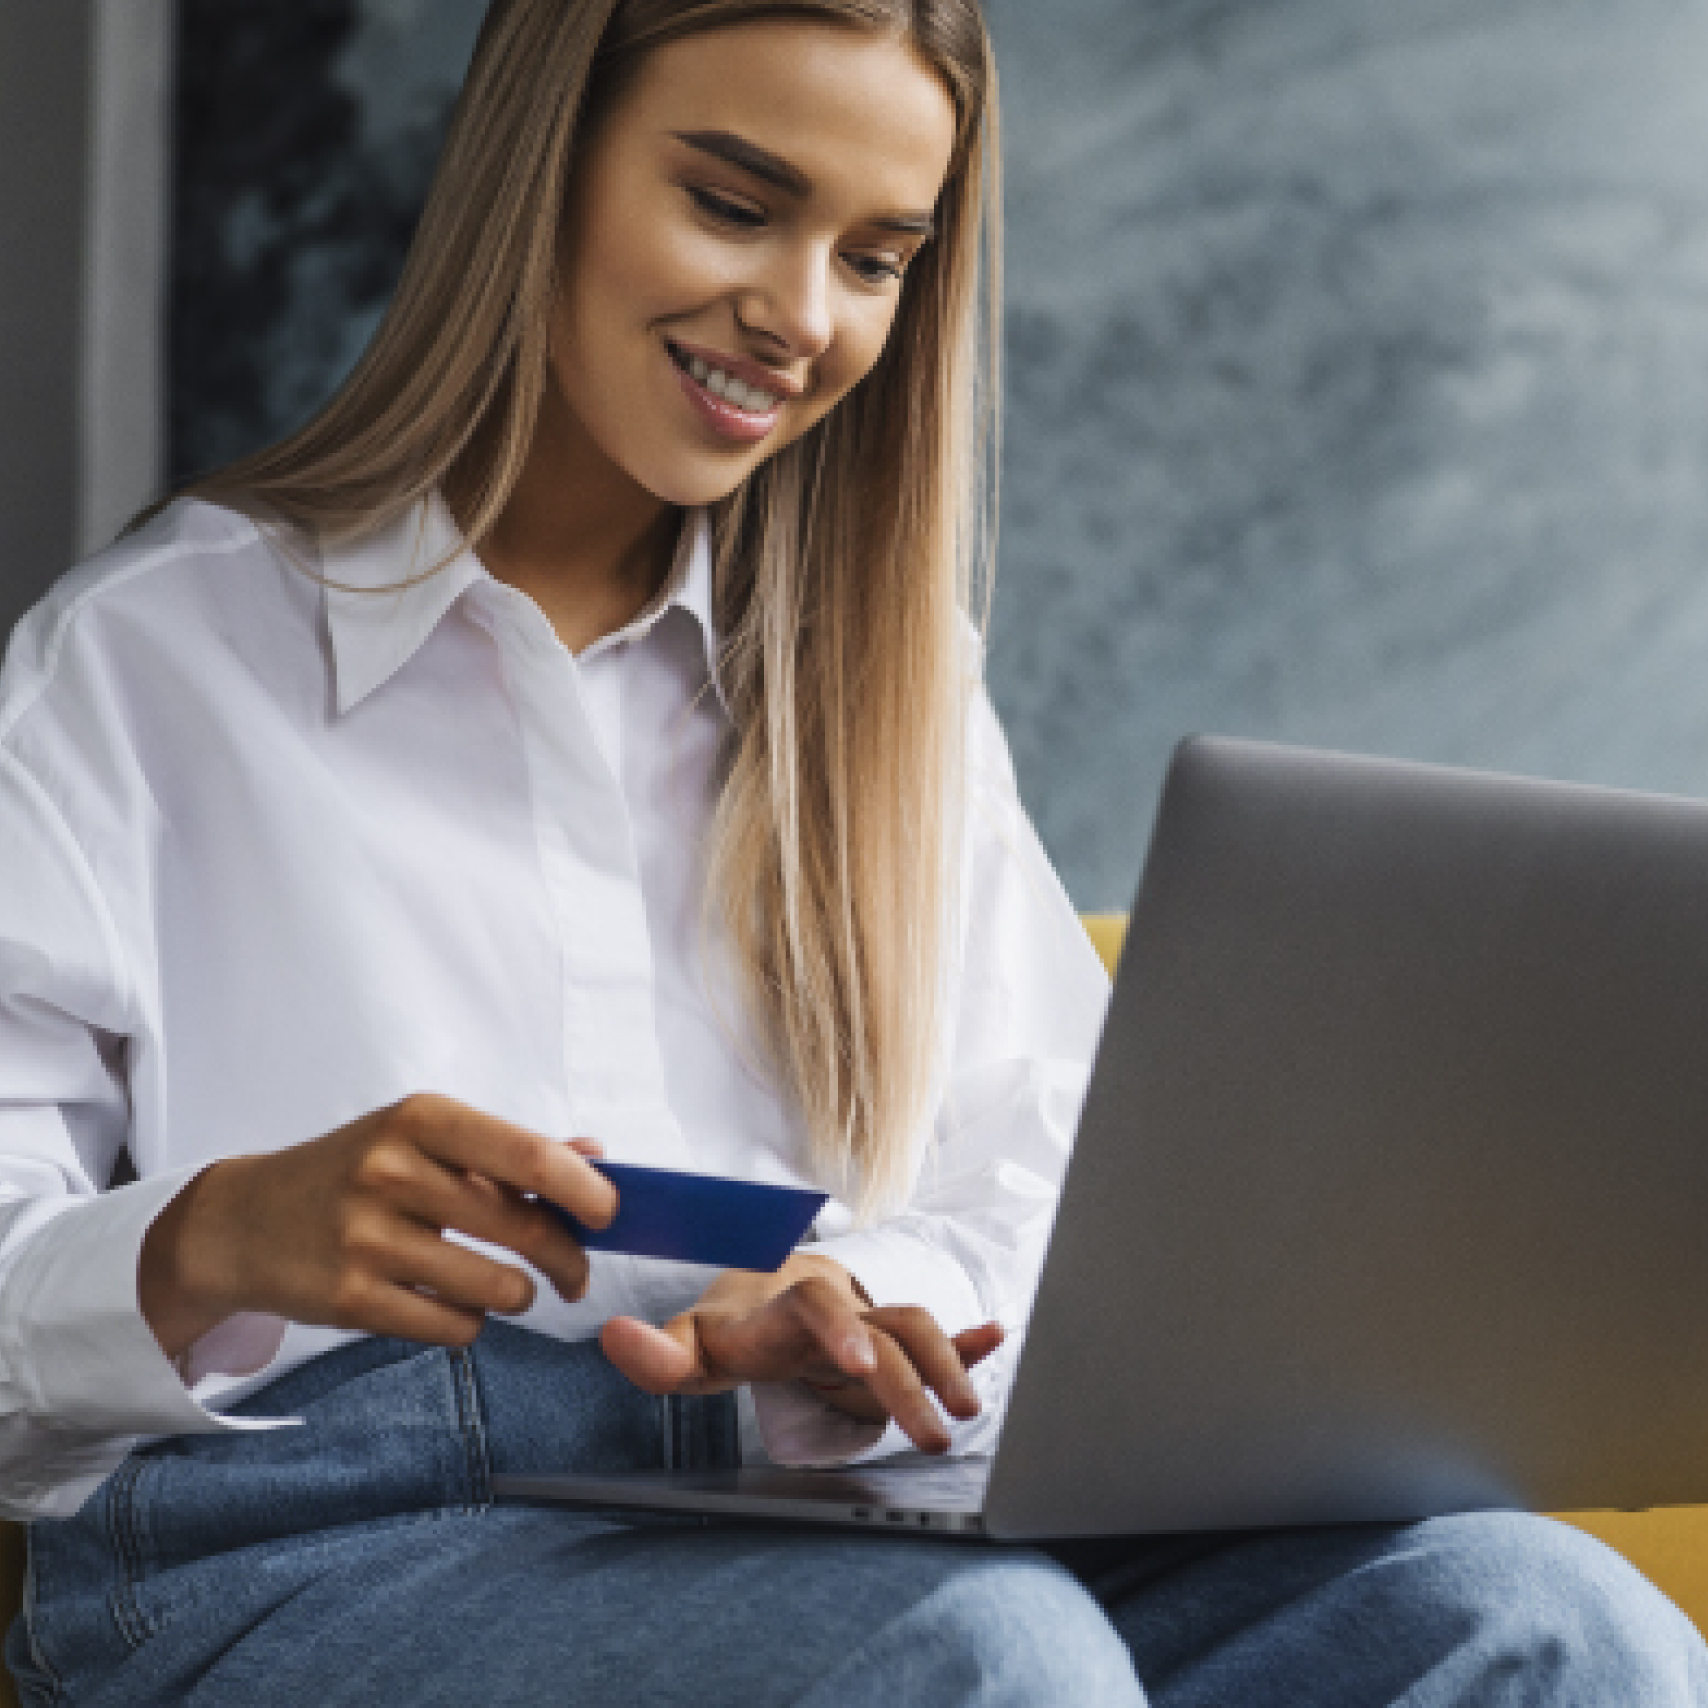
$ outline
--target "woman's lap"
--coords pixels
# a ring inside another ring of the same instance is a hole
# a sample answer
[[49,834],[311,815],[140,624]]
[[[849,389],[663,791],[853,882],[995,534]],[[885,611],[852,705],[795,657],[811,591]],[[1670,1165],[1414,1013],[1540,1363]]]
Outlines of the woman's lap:
[[[665,1518],[489,1506],[492,1471],[658,1462],[664,1433],[659,1403],[604,1381],[591,1349],[558,1349],[510,1329],[486,1339],[478,1356],[346,1348],[269,1396],[312,1420],[306,1430],[170,1443],[134,1459],[71,1525],[39,1527],[34,1542],[38,1701],[73,1708],[435,1704],[804,1705],[1144,1703],[1134,1664],[1159,1708],[1279,1704],[1603,1703],[1639,1708],[1708,1704],[1708,1654],[1678,1613],[1600,1544],[1546,1521],[1496,1513],[1411,1526],[1067,1547],[1056,1553],[922,1539],[799,1534]],[[727,1445],[726,1420],[705,1409],[674,1437],[716,1453]],[[571,1392],[551,1392],[557,1370],[572,1372]]]
[[[1045,1649],[1077,1622],[1126,1674],[1128,1695],[1081,1694],[1084,1643],[1071,1643],[1042,1666],[994,1649],[974,1661],[994,1678],[1007,1674],[1033,1694],[989,1696],[994,1701],[1140,1701],[1125,1650],[1075,1581],[1043,1556],[879,1540],[779,1536],[754,1529],[602,1524],[555,1511],[501,1509],[435,1522],[426,1536],[398,1528],[276,1573],[267,1593],[203,1615],[192,1641],[152,1638],[92,1702],[116,1707],[261,1708],[312,1703],[318,1708],[510,1704],[523,1708],[568,1708],[571,1704],[677,1705],[885,1704],[978,1700],[964,1627],[1017,1651]],[[1041,1679],[1061,1685],[1043,1697],[1034,1692]],[[1026,1627],[1004,1629],[994,1609]]]
[[1251,1708],[1290,1704],[1337,1708],[1393,1703],[1419,1708],[1546,1703],[1561,1708],[1700,1708],[1708,1703],[1708,1648],[1683,1614],[1621,1557],[1582,1532],[1543,1517],[1499,1510],[1408,1524],[1323,1528],[1184,1543],[1165,1571],[1144,1554],[1072,1561],[1103,1600],[1158,1708],[1218,1708],[1234,1700]]
[[[1581,1591],[1604,1570],[1597,1545],[1562,1531],[1558,1553],[1539,1522],[1448,1521],[1402,1531],[1320,1532],[1229,1542],[1144,1578],[1104,1610],[1076,1578],[1040,1552],[942,1542],[782,1535],[756,1529],[605,1521],[525,1508],[379,1525],[232,1566],[230,1595],[204,1600],[142,1645],[89,1703],[234,1708],[500,1704],[542,1708],[582,1704],[801,1705],[1144,1703],[1124,1636],[1158,1708],[1199,1708],[1199,1704],[1559,1703],[1637,1708],[1708,1701],[1682,1632],[1655,1631],[1642,1594],[1600,1606]],[[1527,1574],[1540,1566],[1561,1579],[1539,1600]]]

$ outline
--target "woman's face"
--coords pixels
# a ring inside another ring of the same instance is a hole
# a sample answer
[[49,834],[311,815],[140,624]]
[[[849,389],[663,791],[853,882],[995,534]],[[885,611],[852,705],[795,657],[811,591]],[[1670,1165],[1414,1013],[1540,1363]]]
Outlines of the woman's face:
[[956,114],[943,82],[905,44],[882,35],[816,22],[766,20],[703,33],[663,45],[645,59],[579,151],[560,248],[562,292],[553,323],[554,401],[572,454],[602,459],[611,478],[667,504],[700,505],[728,495],[757,465],[820,421],[874,366],[897,314],[905,269],[926,240],[953,149]]

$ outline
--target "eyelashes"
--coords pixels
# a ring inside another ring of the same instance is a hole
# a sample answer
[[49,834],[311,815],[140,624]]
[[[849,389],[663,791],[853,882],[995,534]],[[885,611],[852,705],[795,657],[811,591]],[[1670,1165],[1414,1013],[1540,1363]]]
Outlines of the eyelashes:
[[747,229],[756,229],[764,225],[766,217],[763,212],[749,205],[704,188],[690,186],[687,193],[701,211],[721,222]]
[[[684,187],[692,202],[701,213],[716,223],[745,232],[758,231],[768,223],[768,216],[763,210],[745,202],[708,188],[690,185]],[[900,281],[904,277],[907,263],[904,258],[854,250],[843,257],[847,265],[866,285],[879,286]]]

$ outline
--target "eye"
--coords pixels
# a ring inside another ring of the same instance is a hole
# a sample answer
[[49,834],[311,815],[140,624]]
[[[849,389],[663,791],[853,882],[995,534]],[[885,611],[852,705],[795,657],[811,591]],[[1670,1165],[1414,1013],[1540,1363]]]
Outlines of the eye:
[[[770,223],[767,210],[722,190],[702,185],[684,184],[682,188],[700,213],[715,224],[747,231],[756,230]],[[848,251],[844,262],[864,285],[876,289],[898,283],[903,277],[911,259],[909,255],[886,251]]]
[[701,212],[718,223],[751,229],[765,224],[766,215],[762,210],[717,191],[701,187],[687,186],[687,193]]
[[906,270],[907,260],[899,255],[855,252],[846,257],[847,263],[866,284],[881,286],[901,280]]

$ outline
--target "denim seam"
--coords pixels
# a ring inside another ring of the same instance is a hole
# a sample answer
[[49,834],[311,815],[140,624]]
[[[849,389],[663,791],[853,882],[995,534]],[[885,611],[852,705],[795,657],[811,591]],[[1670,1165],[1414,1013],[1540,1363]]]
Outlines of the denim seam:
[[114,1552],[121,1572],[110,1598],[111,1611],[122,1638],[133,1650],[141,1647],[155,1631],[144,1614],[137,1593],[144,1568],[142,1539],[136,1513],[135,1487],[142,1474],[144,1461],[134,1455],[115,1472],[110,1489],[108,1512]]
[[450,1360],[468,1475],[464,1512],[471,1514],[486,1511],[492,1504],[490,1469],[490,1454],[471,1354],[464,1347],[452,1350]]
[[678,1399],[673,1395],[660,1396],[660,1428],[664,1471],[673,1471],[679,1468],[677,1433]]
[[66,1695],[66,1686],[43,1648],[38,1628],[38,1561],[33,1524],[26,1529],[26,1568],[22,1611],[25,1640],[33,1666],[48,1680],[53,1701],[64,1702]]

